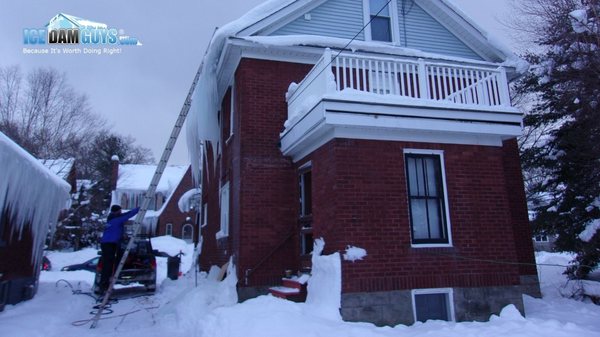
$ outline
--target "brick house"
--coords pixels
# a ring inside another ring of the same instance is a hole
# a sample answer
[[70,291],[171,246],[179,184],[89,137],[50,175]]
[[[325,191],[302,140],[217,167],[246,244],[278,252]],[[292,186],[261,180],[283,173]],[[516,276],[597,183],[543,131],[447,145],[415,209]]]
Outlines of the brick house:
[[70,185],[6,136],[0,132],[0,160],[2,171],[0,178],[0,312],[8,304],[14,304],[30,299],[36,294],[41,267],[45,240],[49,231],[54,229],[59,219],[59,213],[68,209]]
[[[522,293],[540,296],[516,139],[521,133],[521,114],[509,103],[508,82],[517,76],[518,58],[492,42],[469,18],[445,0],[366,0],[270,1],[217,31],[207,54],[187,129],[192,157],[203,144],[207,150],[202,168],[202,268],[223,264],[233,255],[239,278],[238,293],[241,300],[267,292],[267,288],[280,284],[285,270],[309,270],[313,238],[325,238],[325,254],[355,246],[367,250],[367,257],[357,262],[342,261],[342,289],[340,311],[344,320],[373,322],[380,325],[407,324],[432,318],[461,321],[487,319],[510,303],[523,312]],[[205,105],[215,91],[218,104]]]
[[[157,187],[155,197],[150,203],[144,221],[146,225],[143,231],[154,236],[170,235],[194,243],[198,233],[197,214],[197,206],[200,193],[200,189],[195,189],[192,180],[190,165],[182,165],[180,166],[167,166]],[[118,158],[113,158],[113,165],[111,183],[113,189],[111,205],[118,204],[124,209],[131,209],[140,206],[144,196],[156,169],[156,165],[119,164]]]

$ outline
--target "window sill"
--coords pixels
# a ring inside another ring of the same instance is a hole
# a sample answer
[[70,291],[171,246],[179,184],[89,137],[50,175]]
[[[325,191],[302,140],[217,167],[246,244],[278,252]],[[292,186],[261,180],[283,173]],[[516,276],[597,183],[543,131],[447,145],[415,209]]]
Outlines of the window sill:
[[220,240],[226,238],[228,238],[228,233],[224,233],[221,231],[220,231],[215,234],[215,236],[216,240]]
[[411,248],[419,249],[422,248],[454,248],[454,247],[451,243],[449,244],[411,244]]

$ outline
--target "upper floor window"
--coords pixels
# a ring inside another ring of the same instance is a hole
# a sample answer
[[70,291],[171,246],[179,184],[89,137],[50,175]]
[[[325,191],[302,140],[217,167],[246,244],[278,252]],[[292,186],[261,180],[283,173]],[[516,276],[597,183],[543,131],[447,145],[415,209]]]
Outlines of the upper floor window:
[[443,172],[441,153],[437,153],[434,151],[422,151],[408,152],[405,153],[405,160],[407,179],[412,242],[414,245],[423,244],[450,244],[450,236],[445,187],[445,178]]
[[371,36],[371,40],[375,41],[392,42],[393,38],[392,10],[391,5],[392,1],[384,0],[369,0],[369,19],[371,22],[370,26]]

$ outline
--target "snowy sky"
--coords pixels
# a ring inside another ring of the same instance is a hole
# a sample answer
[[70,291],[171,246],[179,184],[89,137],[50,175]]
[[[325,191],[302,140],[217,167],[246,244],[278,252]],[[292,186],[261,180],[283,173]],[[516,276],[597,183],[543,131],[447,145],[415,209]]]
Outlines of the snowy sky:
[[[80,1],[56,0],[52,1],[28,0],[14,1],[2,0],[0,15],[0,66],[19,64],[24,72],[36,66],[51,66],[67,73],[70,83],[78,90],[88,95],[94,110],[108,119],[119,133],[135,137],[139,143],[153,150],[155,158],[159,158],[185,98],[190,85],[214,29],[240,16],[264,0],[202,0],[160,1],[134,0]],[[61,12],[106,24],[112,28],[123,29],[126,33],[139,39],[144,45],[137,47],[123,47],[122,54],[108,55],[23,55],[22,29],[27,28],[42,28],[52,17]],[[508,17],[510,10],[510,0],[451,0],[481,26],[506,43],[511,43],[508,30],[497,20]],[[170,164],[185,164],[189,162],[183,133],[171,158]]]

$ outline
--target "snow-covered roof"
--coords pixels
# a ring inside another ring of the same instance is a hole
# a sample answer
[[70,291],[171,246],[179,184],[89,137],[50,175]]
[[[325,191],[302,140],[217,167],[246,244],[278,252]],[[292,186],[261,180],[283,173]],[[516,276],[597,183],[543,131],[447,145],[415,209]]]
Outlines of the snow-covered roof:
[[74,158],[70,158],[66,159],[40,159],[40,162],[47,168],[53,172],[64,180],[66,180],[74,164],[75,160]]
[[[117,191],[138,191],[143,192],[147,190],[156,170],[156,165],[123,164],[119,166],[119,175],[116,188]],[[167,166],[164,171],[160,181],[156,189],[156,193],[160,192],[167,196],[171,194],[180,183],[189,165],[182,165],[180,166]]]
[[2,210],[8,209],[14,222],[11,223],[13,233],[18,233],[20,237],[27,225],[31,230],[33,241],[32,261],[35,266],[41,257],[41,251],[49,226],[54,229],[60,210],[64,209],[70,197],[70,185],[47,168],[43,164],[1,132],[0,133],[0,160],[2,171],[0,178],[0,206]]
[[[198,177],[200,158],[204,141],[211,142],[214,159],[219,146],[219,131],[216,111],[219,109],[219,94],[217,80],[218,66],[226,43],[231,37],[245,38],[258,35],[270,27],[286,24],[313,6],[321,4],[329,0],[269,0],[251,10],[240,18],[225,25],[216,31],[207,49],[201,65],[197,90],[195,90],[187,128],[188,148],[191,158],[193,175],[198,182]],[[415,0],[424,7],[429,7],[431,12],[435,14],[435,18],[441,22],[454,33],[458,35],[481,55],[485,55],[486,60],[496,62],[509,61],[508,65],[514,65],[518,68],[518,60],[511,51],[479,27],[465,14],[447,0]],[[366,50],[370,47],[381,48],[381,42],[366,42],[360,47]],[[291,42],[278,40],[280,44]]]

